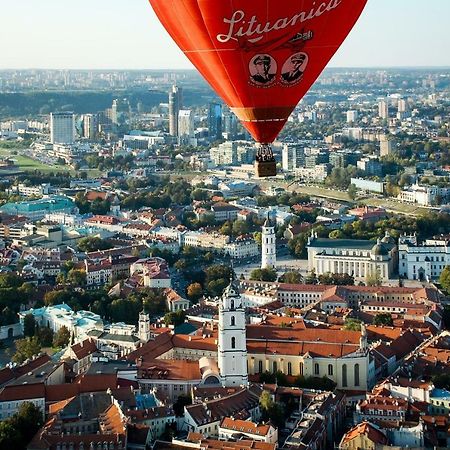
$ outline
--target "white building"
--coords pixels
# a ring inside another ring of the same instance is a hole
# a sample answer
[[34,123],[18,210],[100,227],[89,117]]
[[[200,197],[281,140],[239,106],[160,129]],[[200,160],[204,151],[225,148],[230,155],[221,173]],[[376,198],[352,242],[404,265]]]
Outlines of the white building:
[[421,280],[421,281],[438,279],[441,273],[446,266],[450,265],[450,241],[448,237],[427,240],[423,243],[419,245],[416,236],[401,236],[399,240],[399,275],[405,278],[413,280]]
[[308,182],[315,182],[320,181],[320,182],[324,181],[327,177],[330,171],[330,166],[327,164],[318,164],[313,167],[299,167],[294,170],[295,177],[301,181]]
[[278,440],[278,430],[270,422],[258,424],[248,420],[240,420],[233,417],[224,417],[219,427],[219,439],[223,441],[238,441],[244,438],[254,441],[263,442],[274,444],[277,444]]
[[178,116],[178,136],[181,143],[185,143],[190,144],[191,140],[195,137],[194,132],[194,115],[192,110],[180,110]]
[[299,168],[303,166],[305,162],[305,150],[303,145],[297,144],[284,144],[282,151],[282,167],[283,171],[290,172],[294,171]]
[[222,143],[217,146],[210,149],[210,157],[214,165],[217,166],[230,165],[237,164],[238,160],[238,156],[237,152],[238,142],[227,141],[227,142]]
[[61,112],[57,113],[50,113],[50,121],[51,143],[54,144],[73,144],[75,140],[75,117],[73,112]]
[[248,385],[246,332],[246,322],[245,311],[239,291],[239,287],[235,281],[232,281],[224,293],[219,306],[218,356],[218,364],[222,385],[226,387]]
[[224,252],[234,259],[242,259],[256,257],[259,253],[259,247],[256,241],[252,237],[247,239],[237,239],[234,241],[224,245]]
[[275,268],[276,264],[276,242],[275,227],[272,223],[269,216],[264,223],[262,229],[262,257],[261,268]]
[[401,191],[398,197],[398,199],[404,202],[411,203],[415,203],[424,206],[430,206],[434,205],[439,204],[445,201],[450,194],[450,188],[445,187],[441,188],[437,186],[427,186],[415,184],[408,188]]
[[97,116],[96,116],[92,114],[86,114],[82,116],[83,124],[83,135],[86,139],[93,140],[96,138],[97,132]]
[[347,110],[346,117],[347,123],[353,123],[357,121],[358,117],[358,111],[354,110],[349,110],[348,112]]
[[378,116],[382,119],[388,119],[389,115],[389,109],[388,102],[385,100],[381,100],[378,104]]
[[388,281],[395,271],[396,265],[396,254],[397,248],[390,237],[386,237],[376,242],[363,240],[341,239],[319,239],[314,235],[308,239],[308,267],[310,271],[314,270],[317,276],[328,273],[337,274],[347,274],[359,278],[363,278],[378,273],[383,281]]

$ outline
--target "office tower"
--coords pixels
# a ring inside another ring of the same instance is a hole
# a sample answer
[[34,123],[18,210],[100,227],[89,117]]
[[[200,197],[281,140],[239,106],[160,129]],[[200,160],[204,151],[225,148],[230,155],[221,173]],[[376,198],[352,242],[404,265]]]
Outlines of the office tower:
[[83,124],[83,137],[84,137],[90,140],[94,140],[96,138],[97,132],[97,119],[96,115],[90,114],[86,114],[82,116]]
[[288,171],[286,172],[294,171],[298,168],[304,166],[305,162],[305,156],[304,147],[298,144],[284,144],[282,151],[282,167],[283,171]]
[[395,141],[388,136],[389,135],[382,135],[380,139],[380,156],[387,156],[393,153],[395,148]]
[[70,144],[74,143],[75,139],[75,117],[73,112],[61,112],[57,113],[50,113],[50,120],[51,142],[53,144]]
[[178,113],[178,135],[180,143],[184,143],[189,144],[190,139],[195,138],[194,129],[194,116],[192,110],[180,110]]
[[405,99],[399,99],[398,102],[398,112],[401,113],[407,112],[407,104]]
[[358,111],[354,110],[351,110],[347,111],[347,123],[353,123],[357,121],[358,117]]
[[172,136],[179,136],[178,129],[178,118],[179,112],[182,107],[182,88],[178,87],[179,86],[174,85],[169,93],[169,134]]
[[212,103],[209,105],[208,116],[208,123],[209,137],[214,140],[218,140],[222,138],[222,105],[217,103]]
[[231,140],[237,138],[238,128],[238,123],[237,119],[235,115],[228,107],[224,107],[223,110],[222,118],[223,132],[226,133],[226,138]]
[[111,120],[113,124],[118,125],[125,123],[130,113],[130,105],[127,99],[114,99],[112,104],[111,113]]
[[378,116],[382,119],[388,119],[389,115],[389,111],[388,104],[386,100],[380,100],[378,104]]

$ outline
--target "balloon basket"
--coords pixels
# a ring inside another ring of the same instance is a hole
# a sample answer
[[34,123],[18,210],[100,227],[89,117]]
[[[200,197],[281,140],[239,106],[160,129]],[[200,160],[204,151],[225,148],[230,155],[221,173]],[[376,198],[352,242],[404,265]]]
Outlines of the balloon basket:
[[256,176],[260,178],[277,176],[275,175],[277,174],[276,167],[276,163],[275,161],[271,161],[265,162],[256,161],[255,166],[255,168]]

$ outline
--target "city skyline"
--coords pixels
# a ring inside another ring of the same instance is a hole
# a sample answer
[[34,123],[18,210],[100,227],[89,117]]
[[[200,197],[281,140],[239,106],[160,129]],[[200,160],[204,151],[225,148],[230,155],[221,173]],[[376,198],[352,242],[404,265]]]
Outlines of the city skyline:
[[[38,3],[30,0],[24,0],[19,4],[10,2],[2,7],[4,25],[0,31],[0,40],[12,43],[3,47],[0,69],[22,69],[31,68],[54,69],[122,69],[126,70],[143,69],[192,69],[193,67],[163,29],[146,0],[128,2],[125,9],[124,3],[117,0],[97,0],[95,6],[86,0],[70,3],[45,0]],[[450,34],[446,32],[445,19],[450,13],[450,2],[443,0],[431,0],[424,9],[420,0],[397,0],[394,5],[388,0],[371,0],[368,4],[356,26],[330,63],[328,67],[450,67],[450,56],[446,50],[450,44]]]

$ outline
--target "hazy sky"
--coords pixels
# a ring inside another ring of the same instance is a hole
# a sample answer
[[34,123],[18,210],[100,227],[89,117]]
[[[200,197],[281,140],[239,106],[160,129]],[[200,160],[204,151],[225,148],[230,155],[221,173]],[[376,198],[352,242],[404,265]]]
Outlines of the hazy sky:
[[[0,11],[0,68],[109,68],[126,69],[191,68],[190,63],[171,41],[156,18],[147,0],[1,0]],[[450,33],[449,28],[450,0],[369,0],[365,11],[349,37],[329,65],[337,67],[411,66],[450,66]]]

